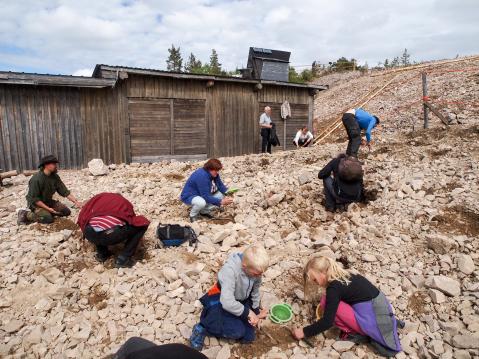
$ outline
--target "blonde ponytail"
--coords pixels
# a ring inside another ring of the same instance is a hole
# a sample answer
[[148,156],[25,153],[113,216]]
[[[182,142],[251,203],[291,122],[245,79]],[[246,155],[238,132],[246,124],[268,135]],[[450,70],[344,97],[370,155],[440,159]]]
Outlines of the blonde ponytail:
[[337,280],[345,284],[349,284],[350,280],[351,273],[347,270],[343,268],[341,264],[337,263],[334,259],[326,256],[321,256],[317,257],[314,257],[309,260],[304,269],[304,278],[305,284],[308,280],[308,274],[310,270],[317,272],[323,273],[326,277],[328,283]]

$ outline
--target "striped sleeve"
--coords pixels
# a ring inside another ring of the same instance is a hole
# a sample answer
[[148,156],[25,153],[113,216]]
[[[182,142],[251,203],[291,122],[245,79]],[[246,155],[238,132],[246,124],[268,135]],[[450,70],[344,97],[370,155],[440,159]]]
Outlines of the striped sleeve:
[[122,226],[126,223],[121,220],[113,216],[100,216],[96,217],[93,217],[89,222],[90,226],[103,230],[106,230],[112,228],[116,226]]

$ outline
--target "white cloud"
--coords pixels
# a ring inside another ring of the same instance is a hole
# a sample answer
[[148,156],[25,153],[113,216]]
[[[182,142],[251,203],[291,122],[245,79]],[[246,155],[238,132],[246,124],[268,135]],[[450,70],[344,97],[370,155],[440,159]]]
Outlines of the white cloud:
[[72,75],[75,76],[81,76],[90,77],[92,75],[93,71],[93,69],[91,68],[82,68],[84,69],[79,69],[73,72]]
[[172,43],[181,47],[184,59],[192,52],[203,61],[208,61],[212,47],[217,50],[222,64],[229,69],[246,65],[249,46],[265,47],[291,51],[291,64],[306,65],[317,59],[325,64],[341,56],[354,57],[361,63],[367,61],[370,65],[398,55],[407,47],[415,60],[451,57],[479,52],[477,46],[479,31],[475,14],[479,13],[479,0],[461,0],[461,6],[454,0],[421,0],[383,1],[375,0],[351,1],[304,0],[300,1],[274,0],[213,1],[209,0],[151,0],[133,1],[115,0],[103,1],[89,0],[76,2],[65,0],[24,1],[3,1],[0,22],[0,66],[1,70],[32,71],[54,73],[72,73],[80,69],[91,69],[96,63],[154,68],[164,68],[168,49]]

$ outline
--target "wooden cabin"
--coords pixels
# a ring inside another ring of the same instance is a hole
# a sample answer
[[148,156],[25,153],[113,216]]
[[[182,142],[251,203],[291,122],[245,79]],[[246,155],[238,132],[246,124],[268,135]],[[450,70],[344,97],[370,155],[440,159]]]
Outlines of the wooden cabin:
[[[52,153],[59,158],[62,168],[72,169],[85,167],[88,161],[94,158],[101,158],[107,163],[152,162],[168,159],[191,160],[256,153],[260,152],[259,117],[266,105],[271,106],[283,150],[292,148],[292,138],[300,126],[312,124],[314,94],[326,87],[269,80],[260,80],[208,75],[200,75],[116,66],[97,65],[92,77],[86,77],[0,72],[0,169],[5,170],[18,170],[35,169],[41,157]],[[285,121],[280,118],[280,106],[285,101],[289,101],[292,112],[291,118]]]

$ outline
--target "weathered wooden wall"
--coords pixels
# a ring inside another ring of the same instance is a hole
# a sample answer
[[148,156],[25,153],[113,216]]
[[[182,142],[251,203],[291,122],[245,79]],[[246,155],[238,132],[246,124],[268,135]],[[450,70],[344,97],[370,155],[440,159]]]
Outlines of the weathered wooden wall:
[[80,115],[80,90],[73,88],[18,86],[14,85],[2,85],[0,89],[0,120],[1,126],[0,145],[1,149],[0,158],[0,167],[4,170],[14,170],[35,169],[41,157],[47,154],[56,154],[64,167],[69,168],[77,168],[82,166],[84,162],[83,145],[83,133]]
[[257,144],[259,133],[259,117],[256,94],[253,90],[253,86],[233,83],[223,83],[217,82],[214,86],[208,89],[207,106],[207,117],[209,125],[209,157],[232,156],[257,152]]
[[125,97],[126,87],[124,82],[118,82],[115,88],[95,89],[88,89],[84,88],[80,89],[80,120],[82,128],[84,160],[81,165],[85,165],[88,161],[94,158],[101,158],[107,163],[118,163],[127,162],[130,153],[129,146],[126,142],[125,131],[128,127],[127,116],[127,103]]
[[[35,169],[41,157],[48,154],[58,155],[62,168],[83,168],[91,158],[101,158],[107,163],[132,162],[133,157],[147,153],[151,157],[167,154],[171,156],[199,156],[218,157],[260,152],[259,117],[265,105],[273,106],[273,120],[281,124],[278,132],[284,149],[292,148],[291,142],[297,128],[307,124],[311,116],[311,99],[307,89],[282,86],[265,86],[261,91],[254,91],[254,84],[217,81],[210,87],[206,87],[206,81],[130,74],[127,79],[118,80],[115,87],[102,89],[44,86],[0,85],[0,169],[5,170]],[[135,103],[165,102],[167,117],[164,122],[151,124],[162,117],[140,106],[135,109]],[[291,104],[292,118],[285,123],[280,119],[279,108],[286,99]],[[162,133],[166,128],[168,135]],[[160,152],[158,146],[163,146]]]
[[123,118],[124,110],[120,108],[123,85],[120,84],[116,89],[95,89],[63,87],[6,85],[0,86],[0,169],[5,170],[16,170],[35,169],[43,156],[53,154],[58,157],[62,168],[83,168],[91,158],[101,158],[108,163],[126,162],[125,140],[124,133],[126,123]]

